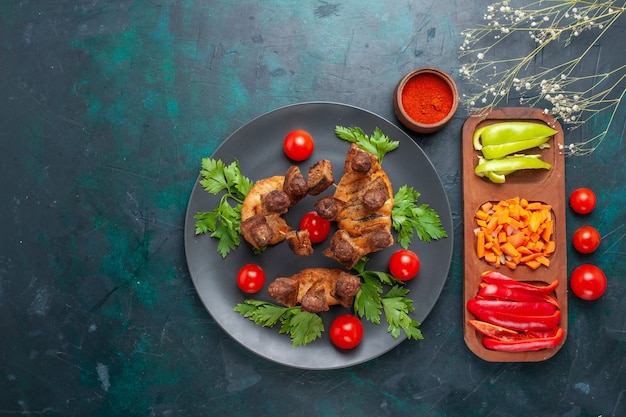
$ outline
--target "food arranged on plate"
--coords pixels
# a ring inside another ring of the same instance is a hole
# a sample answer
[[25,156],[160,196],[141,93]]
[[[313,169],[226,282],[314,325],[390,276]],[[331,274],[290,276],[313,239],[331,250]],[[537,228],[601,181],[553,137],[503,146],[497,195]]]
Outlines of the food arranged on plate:
[[478,356],[488,361],[519,362],[544,360],[555,354],[563,344],[567,335],[567,278],[564,181],[563,132],[557,121],[537,108],[504,108],[470,116],[463,126],[463,175],[465,248],[464,294],[465,320],[464,332],[466,344]]
[[[207,233],[219,240],[218,250],[223,258],[246,241],[258,257],[276,245],[287,244],[294,256],[311,256],[315,250],[313,244],[323,242],[330,235],[330,223],[334,224],[336,229],[323,249],[323,255],[336,261],[337,268],[305,268],[290,276],[268,277],[254,264],[244,265],[238,274],[237,283],[242,291],[242,302],[234,306],[234,310],[264,328],[280,324],[280,332],[290,335],[293,346],[305,345],[319,338],[324,330],[321,314],[333,307],[352,309],[356,320],[364,319],[378,325],[385,316],[390,336],[397,338],[403,333],[410,339],[421,339],[420,324],[409,316],[414,307],[404,283],[418,274],[420,257],[407,248],[415,236],[426,242],[447,237],[438,213],[424,204],[418,205],[419,192],[403,184],[396,193],[389,178],[382,166],[384,155],[398,148],[399,142],[391,140],[378,127],[369,137],[361,129],[336,126],[335,134],[349,143],[339,182],[335,180],[336,172],[329,160],[320,160],[311,165],[305,176],[299,166],[291,165],[285,172],[252,181],[242,173],[246,170],[236,160],[228,165],[222,161],[211,158],[203,158],[200,184],[209,193],[222,196],[213,211],[195,213],[195,234]],[[313,154],[314,141],[307,132],[300,130],[289,133],[282,145],[287,157],[294,161],[304,161]],[[362,338],[362,328],[345,318],[331,328],[330,338],[333,344],[342,349],[356,346]],[[402,251],[412,254],[401,259],[394,253],[390,258],[389,268],[393,273],[365,270],[369,255],[390,247],[396,241],[403,247]],[[295,229],[288,224],[284,215],[297,204],[312,204],[306,197],[315,197],[314,203]],[[268,278],[267,292],[276,303],[243,297],[258,292]],[[332,187],[332,193],[323,194]]]

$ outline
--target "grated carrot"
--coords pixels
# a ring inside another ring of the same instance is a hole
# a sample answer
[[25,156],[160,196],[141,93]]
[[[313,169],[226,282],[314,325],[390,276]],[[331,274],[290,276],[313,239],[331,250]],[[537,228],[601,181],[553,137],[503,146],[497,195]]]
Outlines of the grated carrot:
[[554,222],[551,205],[540,202],[530,202],[523,198],[516,197],[498,202],[487,202],[481,205],[475,214],[477,229],[477,256],[496,268],[503,265],[511,269],[516,269],[518,265],[524,265],[532,269],[536,269],[542,266],[546,267],[550,265],[549,256],[556,251],[556,244],[553,239],[554,227]]

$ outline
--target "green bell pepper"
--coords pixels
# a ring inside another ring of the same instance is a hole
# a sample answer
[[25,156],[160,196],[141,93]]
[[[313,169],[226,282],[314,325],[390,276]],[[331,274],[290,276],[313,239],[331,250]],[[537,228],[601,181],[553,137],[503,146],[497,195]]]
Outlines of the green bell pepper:
[[540,159],[540,155],[514,155],[499,159],[488,159],[480,158],[479,162],[475,169],[475,174],[482,177],[486,177],[494,183],[504,183],[506,175],[519,170],[528,169],[551,169],[552,165]]
[[482,147],[482,153],[485,158],[490,159],[498,159],[511,154],[536,147],[546,147],[546,143],[551,137],[538,137],[536,138],[499,144],[487,145]]
[[510,121],[512,122],[501,122],[480,127],[474,132],[473,139],[473,145],[476,150],[481,150],[484,146],[493,145],[499,145],[512,142],[524,141],[541,137],[549,137],[558,132],[556,130],[542,123],[534,122]]

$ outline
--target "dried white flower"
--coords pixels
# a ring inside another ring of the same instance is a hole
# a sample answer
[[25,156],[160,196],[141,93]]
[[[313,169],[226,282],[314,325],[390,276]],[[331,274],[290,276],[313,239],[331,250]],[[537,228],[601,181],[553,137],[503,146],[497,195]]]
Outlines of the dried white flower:
[[[461,32],[463,39],[459,49],[461,57],[469,57],[474,62],[462,65],[459,71],[460,75],[482,91],[463,96],[463,101],[476,110],[497,106],[502,100],[513,99],[508,92],[515,91],[515,99],[524,105],[537,105],[549,103],[542,111],[576,127],[580,126],[600,112],[609,112],[608,125],[613,121],[616,110],[626,95],[622,87],[622,93],[616,100],[610,93],[626,76],[626,64],[604,73],[578,75],[585,66],[580,65],[587,51],[591,49],[626,10],[626,4],[616,8],[614,0],[560,0],[556,2],[532,2],[520,7],[512,7],[510,0],[501,0],[489,5],[483,17],[488,23]],[[587,49],[583,44],[582,55],[567,62],[556,64],[552,68],[530,64],[541,53],[551,53],[553,47],[560,48],[566,47],[573,42],[589,42]],[[497,49],[511,47],[506,38],[517,33],[522,34],[527,33],[533,43],[528,52],[518,45],[518,37],[512,51],[519,56],[496,61],[484,58]],[[582,155],[593,152],[605,137],[608,127],[603,132],[581,142],[568,147],[571,153]],[[581,33],[594,30],[599,31],[596,36],[582,37]],[[530,73],[536,66],[538,74]],[[481,82],[483,76],[489,83]]]

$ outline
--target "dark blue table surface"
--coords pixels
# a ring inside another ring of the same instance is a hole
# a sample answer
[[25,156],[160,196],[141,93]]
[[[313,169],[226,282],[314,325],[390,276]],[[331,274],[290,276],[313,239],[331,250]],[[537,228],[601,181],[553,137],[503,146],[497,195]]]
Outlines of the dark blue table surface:
[[[586,261],[604,268],[609,282],[606,294],[596,302],[583,302],[570,294],[568,342],[552,359],[538,363],[488,363],[470,353],[463,340],[462,194],[460,132],[468,113],[462,106],[449,126],[434,135],[410,134],[434,163],[449,197],[454,221],[454,254],[448,280],[434,309],[422,326],[425,341],[406,341],[383,356],[352,368],[328,371],[295,370],[264,360],[232,340],[211,318],[194,289],[184,257],[183,232],[185,209],[202,157],[209,156],[228,135],[253,118],[278,107],[304,101],[331,101],[362,107],[395,123],[390,94],[401,76],[417,66],[437,66],[453,75],[462,94],[468,88],[459,77],[461,30],[481,22],[488,1],[373,2],[184,0],[43,1],[0,2],[0,106],[2,233],[0,241],[0,415],[59,416],[162,416],[293,415],[338,416],[626,416],[626,309],[624,145],[622,141],[626,111],[622,105],[604,144],[591,156],[566,158],[566,194],[583,185],[593,188],[599,195],[599,207],[588,217],[567,213],[568,241],[576,227],[592,223],[604,237],[597,253],[583,256],[568,248],[568,272]],[[611,36],[613,46],[597,45],[605,65],[623,66],[624,19]]]

